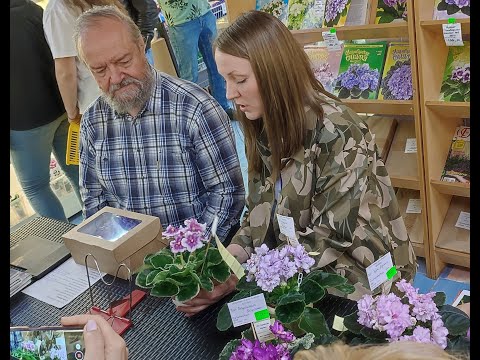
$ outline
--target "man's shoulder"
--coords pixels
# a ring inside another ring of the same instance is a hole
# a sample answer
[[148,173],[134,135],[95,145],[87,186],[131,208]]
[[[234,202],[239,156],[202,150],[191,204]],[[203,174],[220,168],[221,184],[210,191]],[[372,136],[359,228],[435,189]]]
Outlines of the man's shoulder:
[[168,74],[161,72],[157,72],[157,89],[162,92],[166,92],[173,96],[173,97],[177,99],[181,98],[184,99],[188,99],[188,101],[197,101],[200,103],[211,102],[213,98],[202,88],[198,85],[194,83],[180,78],[174,77]]

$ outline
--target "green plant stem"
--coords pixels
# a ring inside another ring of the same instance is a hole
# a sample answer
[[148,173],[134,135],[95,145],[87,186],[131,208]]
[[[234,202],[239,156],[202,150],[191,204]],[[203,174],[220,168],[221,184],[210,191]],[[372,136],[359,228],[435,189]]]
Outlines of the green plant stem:
[[200,275],[203,275],[203,271],[205,266],[206,261],[207,263],[207,258],[208,252],[210,245],[211,241],[211,237],[208,243],[207,242],[207,247],[205,253],[204,262],[203,262],[201,270]]

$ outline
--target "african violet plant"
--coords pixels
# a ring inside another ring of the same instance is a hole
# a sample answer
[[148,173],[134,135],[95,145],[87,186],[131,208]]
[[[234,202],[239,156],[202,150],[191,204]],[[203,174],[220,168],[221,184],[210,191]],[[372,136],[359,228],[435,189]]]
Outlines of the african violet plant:
[[230,268],[223,260],[217,248],[213,246],[205,236],[206,225],[198,223],[194,218],[184,221],[185,226],[177,228],[171,225],[161,235],[170,240],[170,246],[154,254],[149,254],[144,258],[144,262],[136,278],[136,283],[139,287],[149,289],[151,295],[159,297],[172,297],[179,302],[185,302],[194,298],[201,290],[212,291],[214,286],[214,282],[223,283],[231,276]]
[[446,295],[442,292],[431,292],[424,294],[420,294],[417,289],[403,279],[395,284],[400,294],[389,293],[375,296],[365,295],[357,302],[358,311],[344,318],[344,325],[354,336],[347,342],[351,344],[366,343],[377,343],[401,341],[411,341],[435,344],[446,350],[469,351],[470,345],[469,333],[470,321],[467,315],[459,309],[445,303]]
[[[354,292],[354,286],[347,283],[347,279],[339,275],[310,269],[314,264],[314,259],[308,254],[303,246],[299,245],[295,247],[288,245],[278,249],[269,250],[265,243],[261,247],[257,247],[246,264],[247,275],[238,281],[236,288],[239,292],[229,301],[233,301],[263,293],[272,316],[297,336],[301,336],[309,332],[315,336],[329,335],[330,332],[323,315],[319,309],[312,306],[324,297],[328,288],[334,288],[347,294]],[[217,319],[217,329],[224,332],[232,326],[232,320],[226,303],[219,312]]]

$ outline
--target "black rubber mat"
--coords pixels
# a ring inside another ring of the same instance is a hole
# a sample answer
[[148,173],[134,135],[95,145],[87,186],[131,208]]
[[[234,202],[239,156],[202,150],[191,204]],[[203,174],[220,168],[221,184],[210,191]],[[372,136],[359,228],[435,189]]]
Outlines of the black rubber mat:
[[[123,335],[129,349],[129,360],[185,360],[196,359],[201,360],[216,359],[226,343],[231,339],[239,337],[240,333],[245,327],[236,328],[226,332],[221,332],[216,329],[216,320],[219,309],[231,296],[227,298],[192,318],[187,318],[177,311],[171,300],[148,296],[135,307],[132,313],[133,326]],[[60,317],[75,314],[86,313],[92,305],[88,289],[61,310],[22,293],[17,294],[10,302],[10,321],[12,325],[24,326],[59,325]],[[36,218],[31,222],[26,224],[11,234],[11,243],[15,238],[17,242],[24,237],[33,234],[51,239],[59,237],[71,228],[71,225],[44,218]],[[110,288],[99,280],[92,288],[94,304],[106,310],[110,301],[120,298],[128,294],[128,281],[118,279]],[[331,328],[335,314],[344,316],[356,310],[356,302],[328,295],[318,304]],[[113,279],[107,274],[104,279],[109,282]]]

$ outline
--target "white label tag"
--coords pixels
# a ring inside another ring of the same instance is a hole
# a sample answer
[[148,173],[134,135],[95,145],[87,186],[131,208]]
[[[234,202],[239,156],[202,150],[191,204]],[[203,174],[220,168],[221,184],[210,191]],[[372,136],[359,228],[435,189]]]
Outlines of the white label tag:
[[421,213],[421,199],[409,199],[406,211],[406,213],[417,213],[417,214]]
[[341,46],[339,40],[338,40],[336,32],[332,33],[329,31],[324,31],[326,32],[322,32],[322,35],[325,43],[327,47],[327,51],[336,51],[341,50]]
[[292,217],[277,214],[277,219],[279,227],[280,232],[286,236],[291,240],[296,240],[296,236],[295,229],[294,221]]
[[269,318],[259,321],[253,323],[254,331],[258,340],[261,342],[264,342],[269,341],[275,339],[275,335],[271,332],[269,328],[273,321],[274,320]]
[[417,145],[416,138],[408,138],[406,141],[405,151],[403,152],[408,153],[416,153],[417,151]]
[[464,44],[462,39],[461,24],[459,23],[451,23],[447,24],[442,24],[443,30],[443,35],[447,46],[464,46]]
[[315,15],[323,20],[324,13],[325,9],[325,0],[315,0],[314,7]]
[[366,268],[367,277],[369,282],[370,289],[372,291],[389,279],[387,277],[387,273],[393,266],[393,264],[390,252],[383,256]]
[[227,303],[230,313],[232,320],[233,326],[236,327],[246,324],[256,322],[257,320],[255,314],[260,311],[264,310],[268,311],[267,308],[265,298],[263,293],[257,295],[235,301],[233,302]]
[[456,182],[456,180],[452,178],[448,177],[443,177],[442,181],[451,182]]
[[339,316],[335,315],[332,328],[335,330],[342,332],[348,330],[344,325],[344,318]]
[[470,213],[461,211],[457,220],[455,227],[461,228],[466,230],[470,230]]

